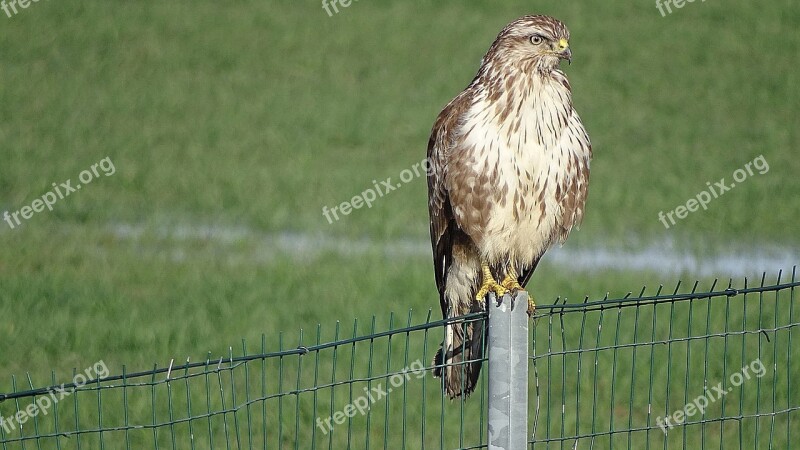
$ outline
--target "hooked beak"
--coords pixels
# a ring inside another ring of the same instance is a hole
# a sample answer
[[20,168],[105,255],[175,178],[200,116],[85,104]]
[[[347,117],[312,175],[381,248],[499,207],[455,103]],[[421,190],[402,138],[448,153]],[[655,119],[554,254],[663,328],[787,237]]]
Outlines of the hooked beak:
[[565,39],[560,39],[558,47],[559,47],[559,51],[557,54],[559,58],[567,60],[569,64],[571,64],[572,58],[572,53],[569,47],[569,42]]
[[572,59],[572,55],[571,50],[568,48],[559,53],[559,58],[564,59],[568,61],[568,64],[571,64]]

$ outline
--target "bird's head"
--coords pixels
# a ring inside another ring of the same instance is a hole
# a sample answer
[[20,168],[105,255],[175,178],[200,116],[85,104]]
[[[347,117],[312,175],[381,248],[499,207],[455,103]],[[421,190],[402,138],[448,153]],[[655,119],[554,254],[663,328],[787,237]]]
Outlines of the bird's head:
[[522,16],[509,24],[499,33],[486,56],[490,58],[497,58],[507,63],[518,63],[527,66],[532,65],[537,68],[547,70],[556,68],[560,60],[564,59],[571,63],[572,55],[569,45],[569,32],[563,23],[552,17],[540,15]]

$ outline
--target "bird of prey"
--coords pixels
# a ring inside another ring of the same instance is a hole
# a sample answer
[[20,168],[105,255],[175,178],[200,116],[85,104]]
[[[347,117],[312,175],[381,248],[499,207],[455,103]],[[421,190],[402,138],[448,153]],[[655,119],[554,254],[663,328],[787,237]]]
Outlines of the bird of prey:
[[[467,88],[446,105],[434,123],[428,145],[428,184],[430,227],[436,282],[445,319],[485,310],[485,296],[492,291],[500,300],[506,292],[514,293],[524,288],[545,251],[556,242],[563,244],[572,229],[581,222],[586,198],[592,149],[589,137],[572,103],[570,84],[559,65],[561,60],[572,61],[568,30],[560,20],[540,15],[528,15],[513,21],[501,31],[483,58],[477,74]],[[443,377],[443,387],[448,397],[468,396],[475,388],[483,356],[486,330],[482,321],[450,324],[446,328],[444,342],[434,361],[434,376]],[[531,297],[527,312],[532,315],[535,305]]]

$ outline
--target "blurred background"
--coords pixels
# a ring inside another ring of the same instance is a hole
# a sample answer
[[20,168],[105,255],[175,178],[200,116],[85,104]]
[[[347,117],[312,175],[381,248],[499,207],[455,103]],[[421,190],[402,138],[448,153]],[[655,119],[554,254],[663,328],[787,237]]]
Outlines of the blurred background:
[[[563,247],[547,255],[528,287],[541,304],[620,295],[648,286],[748,278],[773,278],[800,260],[800,162],[798,158],[800,7],[796,2],[694,1],[663,15],[652,0],[588,2],[396,2],[361,0],[328,15],[319,2],[112,1],[41,1],[10,15],[0,11],[0,212],[17,212],[68,180],[83,187],[14,227],[0,221],[0,385],[28,370],[40,382],[53,370],[83,369],[102,359],[112,372],[207,355],[227,355],[229,346],[323,324],[323,331],[356,318],[387,323],[389,312],[439,315],[429,247],[425,178],[417,177],[385,196],[330,223],[322,213],[390,177],[399,183],[400,173],[424,159],[431,124],[443,106],[470,82],[485,51],[504,24],[526,13],[550,14],[564,21],[572,33],[573,64],[564,68],[572,84],[575,105],[595,146],[588,203],[583,225]],[[723,178],[730,184],[733,173],[763,154],[769,172],[756,173],[701,209],[666,229],[659,218]],[[80,184],[79,176],[106,157],[114,164],[115,172]]]

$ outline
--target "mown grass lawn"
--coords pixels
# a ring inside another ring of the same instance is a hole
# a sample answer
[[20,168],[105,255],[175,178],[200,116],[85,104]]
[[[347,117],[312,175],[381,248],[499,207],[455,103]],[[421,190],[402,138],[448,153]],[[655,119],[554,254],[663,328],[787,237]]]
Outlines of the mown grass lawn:
[[[213,353],[223,355],[242,338],[251,341],[322,324],[398,314],[438,307],[429,257],[417,249],[428,232],[425,181],[418,177],[374,203],[330,224],[321,213],[387,178],[394,178],[423,158],[431,124],[442,106],[469,82],[494,35],[509,21],[527,12],[557,15],[571,28],[574,63],[567,68],[576,105],[593,140],[595,155],[585,222],[566,247],[638,248],[652,242],[671,242],[678,249],[709,257],[731,246],[744,254],[766,247],[798,248],[800,161],[796,156],[800,94],[796,61],[800,45],[800,9],[790,2],[693,2],[663,18],[652,2],[534,4],[516,1],[496,4],[357,2],[330,18],[317,2],[112,2],[37,2],[10,18],[0,15],[0,211],[17,211],[107,156],[115,165],[114,175],[101,176],[13,229],[0,221],[0,392],[9,390],[11,376],[29,373],[38,381],[103,359],[113,372]],[[541,304],[562,296],[574,300],[624,294],[643,285],[674,284],[679,275],[617,270],[571,271],[544,263],[531,286]],[[657,214],[672,210],[761,155],[769,166],[666,230]],[[360,250],[305,248],[297,236],[357,242]],[[385,251],[408,244],[413,251]]]

